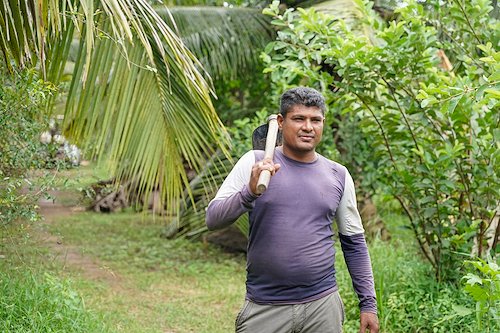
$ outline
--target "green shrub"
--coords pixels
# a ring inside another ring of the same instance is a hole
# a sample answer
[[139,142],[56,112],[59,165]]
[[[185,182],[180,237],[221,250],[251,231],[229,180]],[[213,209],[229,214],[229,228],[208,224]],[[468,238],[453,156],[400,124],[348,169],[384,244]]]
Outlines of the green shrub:
[[0,75],[0,208],[0,225],[22,217],[28,220],[35,220],[37,217],[34,209],[36,201],[43,190],[32,193],[20,190],[32,187],[30,182],[27,178],[27,173],[31,168],[40,166],[43,155],[44,148],[40,142],[39,137],[47,123],[44,110],[46,100],[53,90],[51,85],[37,79],[35,71],[25,71],[8,75]]
[[472,261],[465,261],[469,266],[473,266],[475,269],[464,276],[463,279],[465,284],[464,289],[468,295],[474,299],[475,303],[475,310],[465,308],[457,310],[457,315],[465,316],[474,313],[478,330],[482,332],[498,332],[500,329],[500,266],[490,256],[487,261],[479,259]]
[[79,295],[72,289],[69,281],[59,279],[47,273],[41,276],[28,271],[19,275],[9,274],[5,272],[0,272],[0,316],[0,331],[13,333],[38,332],[59,332],[63,333],[72,332],[97,332],[108,332],[107,328],[103,326],[96,316],[85,309],[83,301]]

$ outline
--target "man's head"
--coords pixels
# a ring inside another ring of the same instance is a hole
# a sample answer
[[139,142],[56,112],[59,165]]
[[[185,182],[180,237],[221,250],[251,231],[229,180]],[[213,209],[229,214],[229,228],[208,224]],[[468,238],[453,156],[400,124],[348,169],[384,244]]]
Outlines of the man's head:
[[307,162],[313,161],[316,158],[315,149],[321,140],[324,123],[325,104],[323,96],[314,89],[302,87],[298,87],[287,91],[282,95],[281,102],[281,111],[278,117],[278,125],[282,132],[283,144],[283,152],[289,157],[298,161]]
[[326,109],[325,101],[323,95],[316,90],[312,88],[304,87],[297,87],[289,90],[282,94],[281,98],[280,113],[284,118],[288,112],[296,105],[303,105],[309,107],[318,107],[321,111],[324,117]]

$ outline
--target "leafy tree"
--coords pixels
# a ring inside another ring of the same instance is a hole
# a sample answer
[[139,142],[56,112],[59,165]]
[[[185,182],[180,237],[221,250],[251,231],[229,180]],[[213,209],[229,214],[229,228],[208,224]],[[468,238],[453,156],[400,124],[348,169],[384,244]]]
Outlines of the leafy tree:
[[[486,243],[486,231],[492,227],[498,208],[499,169],[498,140],[499,54],[495,49],[498,44],[498,21],[488,14],[492,9],[489,1],[475,0],[470,2],[449,1],[436,12],[427,10],[420,4],[410,1],[405,8],[397,9],[398,19],[386,25],[375,19],[367,1],[357,1],[360,10],[366,13],[367,23],[376,32],[372,38],[354,31],[342,21],[330,15],[302,9],[280,12],[276,2],[265,12],[273,17],[276,26],[281,27],[277,41],[269,45],[263,58],[266,62],[268,71],[278,93],[290,85],[305,84],[317,87],[326,94],[331,108],[336,115],[350,115],[355,118],[363,137],[359,145],[354,145],[352,153],[356,155],[358,147],[370,147],[359,151],[363,161],[376,161],[362,171],[377,184],[383,184],[398,201],[410,219],[410,226],[424,255],[433,266],[438,280],[455,280],[459,277],[458,270],[463,260],[460,254],[472,252],[474,242],[478,243],[476,252],[484,256]],[[498,227],[492,232],[498,238]]]

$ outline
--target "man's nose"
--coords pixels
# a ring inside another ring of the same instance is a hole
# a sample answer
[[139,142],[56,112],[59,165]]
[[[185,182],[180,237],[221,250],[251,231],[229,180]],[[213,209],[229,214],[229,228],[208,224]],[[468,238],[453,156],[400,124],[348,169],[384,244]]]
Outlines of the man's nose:
[[310,131],[312,131],[313,130],[312,121],[308,119],[306,119],[303,123],[303,130]]

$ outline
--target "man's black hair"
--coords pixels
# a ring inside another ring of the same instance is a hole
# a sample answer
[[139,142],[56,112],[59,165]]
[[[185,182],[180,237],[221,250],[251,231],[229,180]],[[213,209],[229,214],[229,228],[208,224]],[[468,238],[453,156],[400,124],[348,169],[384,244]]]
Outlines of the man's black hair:
[[323,115],[325,114],[326,108],[324,97],[316,90],[312,88],[304,87],[297,87],[289,90],[282,94],[281,98],[280,111],[281,115],[285,117],[287,112],[291,110],[295,105],[303,105],[307,107],[317,107],[321,110]]

